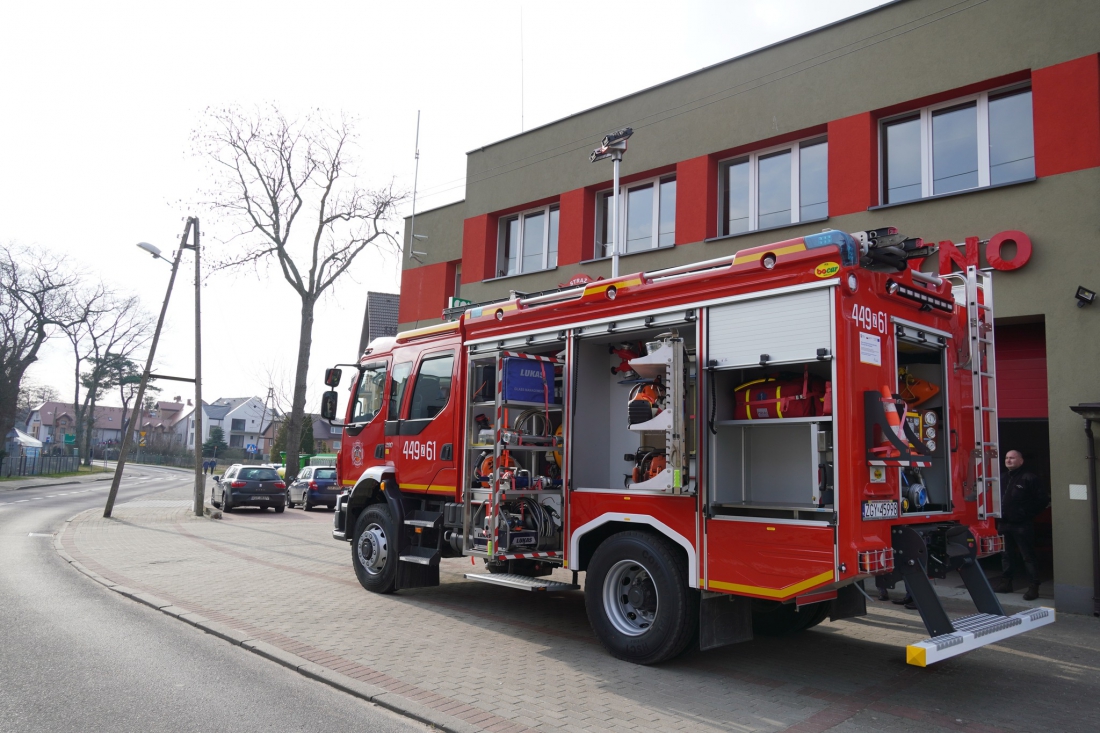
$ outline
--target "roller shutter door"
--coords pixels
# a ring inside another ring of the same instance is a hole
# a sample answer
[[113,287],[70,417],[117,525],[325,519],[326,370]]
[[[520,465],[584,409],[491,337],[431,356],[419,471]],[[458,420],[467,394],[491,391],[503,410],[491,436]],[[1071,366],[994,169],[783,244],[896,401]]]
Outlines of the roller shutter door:
[[817,349],[826,348],[832,353],[830,300],[833,295],[832,287],[737,302],[711,308],[709,326],[709,358],[717,361],[717,365],[722,368],[758,365],[762,354],[767,354],[771,363],[811,361],[817,358]]
[[1026,324],[995,327],[998,415],[999,419],[1048,418],[1047,372],[1045,344],[1045,328],[1043,324]]

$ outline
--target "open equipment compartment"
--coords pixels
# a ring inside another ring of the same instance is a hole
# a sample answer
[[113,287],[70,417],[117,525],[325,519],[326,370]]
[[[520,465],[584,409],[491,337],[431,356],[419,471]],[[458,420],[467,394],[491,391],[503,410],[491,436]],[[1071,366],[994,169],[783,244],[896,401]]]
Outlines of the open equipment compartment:
[[564,341],[553,341],[518,350],[494,349],[471,349],[467,366],[468,398],[463,497],[463,552],[485,558],[494,566],[534,557],[554,561],[561,557],[563,504],[562,497],[563,414],[562,407]]
[[709,507],[714,515],[832,521],[835,515],[833,479],[833,430],[835,369],[834,288],[815,288],[734,302],[711,307],[708,322],[708,393],[703,399],[708,411],[706,436],[709,443]]
[[947,377],[946,350],[948,335],[922,326],[912,325],[895,319],[894,326],[898,375],[896,395],[905,402],[905,419],[912,434],[921,440],[924,453],[919,459],[924,466],[898,467],[902,513],[939,513],[951,511],[949,415],[945,386]]
[[579,490],[623,490],[677,494],[693,493],[696,486],[695,446],[696,424],[695,357],[697,340],[695,319],[675,314],[675,321],[664,326],[645,328],[615,328],[615,323],[583,329],[576,341],[573,364],[575,396],[571,435],[571,486]]

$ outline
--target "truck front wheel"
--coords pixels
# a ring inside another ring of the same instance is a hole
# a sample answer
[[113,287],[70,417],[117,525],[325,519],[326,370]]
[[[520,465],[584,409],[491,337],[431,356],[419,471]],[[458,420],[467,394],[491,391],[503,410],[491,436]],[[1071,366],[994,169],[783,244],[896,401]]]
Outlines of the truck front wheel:
[[698,623],[698,593],[688,587],[686,567],[671,544],[663,538],[643,532],[628,531],[611,536],[598,547],[588,567],[585,584],[586,608],[590,623],[603,646],[616,658],[640,664],[657,664],[680,654],[692,639]]
[[372,504],[362,511],[356,522],[351,550],[354,570],[361,585],[369,591],[384,594],[393,592],[395,588],[396,568],[397,563],[396,530],[388,506],[384,504]]

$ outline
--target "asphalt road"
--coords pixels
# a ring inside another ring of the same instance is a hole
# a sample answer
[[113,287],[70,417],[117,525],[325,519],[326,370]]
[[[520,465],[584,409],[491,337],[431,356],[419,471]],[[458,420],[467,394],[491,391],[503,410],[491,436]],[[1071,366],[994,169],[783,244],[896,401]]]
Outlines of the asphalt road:
[[[54,551],[52,538],[65,519],[85,509],[104,506],[109,481],[0,492],[0,731],[309,731],[425,731],[426,727],[310,680],[108,590],[69,567]],[[128,470],[119,493],[119,504],[193,480],[189,473],[143,466]]]

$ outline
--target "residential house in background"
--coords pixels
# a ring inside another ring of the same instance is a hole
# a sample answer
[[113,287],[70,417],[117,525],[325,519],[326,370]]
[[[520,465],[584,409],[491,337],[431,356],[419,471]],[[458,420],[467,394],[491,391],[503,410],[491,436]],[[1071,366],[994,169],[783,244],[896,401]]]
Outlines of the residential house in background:
[[[212,427],[221,427],[225,440],[229,447],[245,450],[250,446],[256,446],[257,452],[264,453],[263,436],[279,416],[271,407],[265,409],[264,400],[258,397],[240,397],[236,398],[219,398],[210,403],[204,402],[202,408],[203,433],[199,442],[208,441]],[[177,432],[186,438],[188,449],[193,450],[195,441],[194,430],[194,408],[178,424]]]
[[[47,401],[30,411],[23,431],[43,443],[45,448],[65,443],[67,437],[71,444],[75,441],[76,429],[76,417],[71,403]],[[184,406],[177,397],[175,401],[160,401],[150,410],[142,410],[137,423],[146,434],[146,445],[167,447],[175,443],[173,427],[180,418]],[[118,406],[96,406],[94,423],[91,439],[92,447],[121,444],[123,427],[123,409]],[[132,411],[127,411],[126,416],[129,421]]]

